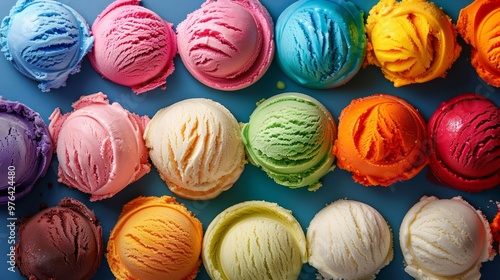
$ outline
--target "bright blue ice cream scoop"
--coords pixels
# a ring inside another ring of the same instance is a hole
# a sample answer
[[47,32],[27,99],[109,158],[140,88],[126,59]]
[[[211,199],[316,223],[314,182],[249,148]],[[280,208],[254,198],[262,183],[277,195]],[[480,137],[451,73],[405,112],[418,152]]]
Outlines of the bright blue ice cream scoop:
[[94,39],[90,34],[89,26],[81,15],[70,7],[57,1],[47,0],[19,0],[12,8],[9,15],[3,19],[0,28],[0,42],[1,50],[18,71],[30,78],[40,82],[39,87],[42,91],[48,91],[53,88],[64,86],[69,75],[80,71],[80,64],[82,59],[92,47]]
[[348,82],[359,70],[365,57],[367,44],[364,24],[363,13],[353,3],[343,0],[300,0],[287,7],[278,18],[276,24],[276,50],[278,64],[283,72],[296,83],[309,88],[321,89],[338,87]]

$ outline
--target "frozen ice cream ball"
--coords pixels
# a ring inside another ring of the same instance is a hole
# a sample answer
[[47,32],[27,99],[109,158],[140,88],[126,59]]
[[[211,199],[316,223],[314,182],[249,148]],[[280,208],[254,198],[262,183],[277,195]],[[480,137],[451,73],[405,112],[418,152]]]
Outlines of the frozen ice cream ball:
[[249,280],[259,279],[266,280],[276,279],[289,280],[297,280],[303,264],[307,261],[306,240],[301,226],[289,211],[274,203],[262,201],[246,201],[229,207],[215,217],[209,225],[204,236],[202,258],[207,272],[212,279],[228,280],[232,279]]
[[58,181],[86,193],[91,194],[90,200],[94,201],[111,197],[150,171],[150,164],[148,160],[148,153],[142,136],[149,117],[137,115],[129,112],[116,102],[111,104],[105,94],[99,93],[83,96],[72,105],[74,111],[62,115],[60,109],[56,108],[50,117],[49,130],[56,146],[55,150],[59,162],[58,173]]
[[16,264],[22,274],[30,279],[63,279],[90,280],[99,267],[103,253],[103,245],[102,228],[94,213],[82,203],[72,198],[63,198],[58,205],[43,210],[31,217],[22,220],[18,233],[19,240],[16,249]]
[[433,3],[421,0],[382,0],[372,8],[367,19],[366,28],[368,40],[366,63],[380,67],[385,77],[397,87],[415,83],[423,83],[439,77],[445,77],[448,70],[459,56],[461,48],[456,39],[457,32],[451,21],[450,17]]
[[140,6],[140,0],[116,0],[100,13],[92,25],[92,33],[95,38],[95,44],[89,55],[90,61],[95,70],[105,78],[115,83],[130,87],[137,95],[159,87],[166,89],[166,79],[174,70],[174,58],[177,53],[177,43],[175,33],[173,29],[173,24],[168,22],[152,11]]
[[177,36],[180,57],[191,74],[202,83],[210,87],[221,90],[237,90],[248,86],[259,80],[270,66],[274,53],[274,32],[272,19],[265,7],[257,0],[225,0],[221,1],[207,0],[200,8],[188,15],[186,19],[177,26]]
[[360,68],[364,60],[366,51],[366,38],[363,14],[352,2],[341,0],[301,0],[292,4],[281,13],[276,23],[276,53],[279,66],[286,75],[298,84],[312,88],[333,88],[344,84],[353,78]]
[[500,17],[500,2],[493,0],[475,0],[461,10],[459,16],[457,23],[457,29],[462,37],[471,47],[471,63],[480,77],[489,84],[496,87],[500,87],[500,48],[497,43],[500,39],[500,26],[498,18]]
[[497,202],[497,204],[498,208],[497,213],[491,223],[490,226],[494,240],[499,244],[499,252],[500,250],[500,203]]
[[155,114],[147,126],[145,131],[144,136],[151,160],[157,169],[161,177],[166,183],[169,189],[177,195],[185,198],[199,200],[210,199],[215,197],[232,186],[240,176],[246,163],[244,147],[241,138],[238,122],[229,110],[219,103],[209,99],[201,98],[192,98],[183,100],[161,109]]
[[364,203],[351,200],[338,200],[328,205],[316,214],[311,221],[307,231],[307,243],[309,262],[311,266],[315,267],[324,279],[373,279],[377,273],[393,260],[393,242],[392,233],[386,221],[376,209]]
[[131,201],[124,206],[117,222],[111,232],[107,247],[107,258],[111,271],[118,280],[138,279],[145,280],[191,280],[195,278],[199,270],[203,231],[201,222],[182,204],[178,202],[173,197],[164,196],[160,197],[139,197]]
[[417,109],[404,100],[396,96],[385,94],[377,94],[353,100],[348,106],[343,109],[339,118],[339,129],[338,136],[333,149],[337,159],[337,166],[352,173],[353,179],[360,184],[367,186],[381,185],[388,186],[398,181],[411,179],[423,169],[428,162],[428,156],[430,149],[427,138],[427,131],[425,121]]
[[0,43],[1,49],[5,56],[19,72],[34,80],[40,82],[39,87],[42,91],[47,91],[64,86],[69,75],[80,71],[80,63],[83,58],[92,47],[94,39],[91,35],[87,22],[80,14],[70,7],[57,1],[47,0],[18,0],[11,10],[9,15],[3,19],[0,29]]
[[328,109],[317,100],[304,94],[290,92],[276,95],[258,104],[257,108],[252,113],[248,122],[242,128],[243,141],[250,162],[264,171],[278,184],[292,188],[308,186],[309,190],[315,190],[321,187],[320,179],[335,167],[334,162],[335,158],[332,152],[333,143],[337,135],[337,128],[334,120]]
[[45,175],[48,169],[52,158],[53,148],[53,143],[50,136],[48,128],[40,115],[32,109],[24,104],[17,102],[4,99],[0,97],[0,205],[15,200],[25,196],[31,191],[38,179]]
[[429,165],[431,170],[442,182],[456,189],[474,192],[485,190],[500,185],[500,108],[484,96],[472,93],[466,93],[454,97],[440,104],[429,120],[428,125],[429,138],[432,145],[433,151],[430,155]]
[[460,197],[455,197],[451,199],[441,199],[425,196],[406,213],[401,224],[399,236],[400,244],[406,264],[405,271],[416,279],[480,279],[480,269],[482,262],[492,260],[495,255],[492,245],[493,240],[488,222],[484,215]]

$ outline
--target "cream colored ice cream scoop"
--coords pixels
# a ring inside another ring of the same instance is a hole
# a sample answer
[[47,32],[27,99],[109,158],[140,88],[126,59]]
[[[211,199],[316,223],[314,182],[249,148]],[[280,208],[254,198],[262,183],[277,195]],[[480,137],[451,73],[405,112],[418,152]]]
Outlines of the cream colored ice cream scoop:
[[399,238],[406,265],[405,270],[408,274],[417,279],[479,279],[481,263],[493,259],[495,253],[492,246],[493,240],[488,222],[484,215],[460,197],[455,197],[451,199],[439,199],[435,197],[428,197],[424,196],[406,214],[401,224]]
[[244,169],[245,159],[245,153],[239,130],[239,124],[229,110],[219,103],[208,99],[200,98],[193,98],[184,100],[159,110],[154,116],[146,128],[144,138],[149,152],[150,158],[170,190],[180,197],[197,200],[214,198],[223,191],[229,189],[239,177]]
[[317,269],[321,276],[327,279],[373,279],[377,273],[393,260],[393,240],[392,233],[386,221],[376,209],[364,203],[351,200],[339,200],[330,204],[317,213],[311,221],[307,231],[307,241],[309,264]]
[[262,201],[247,201],[231,206],[222,212],[211,222],[206,231],[203,242],[202,257],[205,268],[212,279],[264,280],[269,279],[294,280],[298,279],[303,263],[307,262],[306,247],[306,240],[301,226],[289,211],[274,203]]

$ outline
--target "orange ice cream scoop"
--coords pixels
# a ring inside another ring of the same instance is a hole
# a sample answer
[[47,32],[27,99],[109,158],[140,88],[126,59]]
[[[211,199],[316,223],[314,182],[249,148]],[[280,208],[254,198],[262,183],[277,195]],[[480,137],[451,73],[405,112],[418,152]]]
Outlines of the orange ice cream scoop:
[[155,280],[157,279],[184,280],[194,279],[201,263],[201,249],[203,232],[201,222],[182,204],[178,202],[173,197],[163,196],[161,197],[138,197],[125,205],[117,222],[110,235],[107,247],[107,258],[111,271],[118,280],[127,279]]
[[500,19],[500,0],[477,0],[461,10],[459,16],[457,23],[457,27],[458,31],[463,38],[471,47],[471,63],[480,77],[489,84],[496,87],[500,87]]
[[426,140],[426,124],[420,113],[411,105],[401,98],[386,94],[376,94],[367,97],[354,100],[342,111],[339,118],[338,137],[335,142],[333,150],[337,158],[337,167],[352,172],[354,181],[366,186],[372,186],[377,185],[388,186],[397,181],[411,179],[428,163],[429,146]]
[[447,71],[459,56],[461,48],[456,39],[457,33],[451,21],[450,17],[433,3],[422,0],[403,0],[399,3],[394,0],[382,0],[370,10],[367,20],[366,29],[368,39],[366,60],[364,65],[372,64],[380,67],[385,77],[397,87],[415,83],[423,83],[439,77],[444,77]]
[[498,211],[496,215],[490,225],[491,230],[492,234],[493,237],[496,242],[499,243],[499,253],[500,251],[500,203],[498,206]]

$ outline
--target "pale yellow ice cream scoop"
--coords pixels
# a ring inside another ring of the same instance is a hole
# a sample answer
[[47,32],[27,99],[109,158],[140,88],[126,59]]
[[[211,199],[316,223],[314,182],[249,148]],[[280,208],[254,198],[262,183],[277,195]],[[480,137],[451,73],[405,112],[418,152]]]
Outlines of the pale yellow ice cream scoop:
[[229,189],[240,176],[246,163],[244,147],[241,138],[239,124],[230,111],[218,102],[203,98],[192,98],[183,100],[161,109],[156,113],[146,127],[144,135],[146,146],[149,150],[149,155],[151,160],[170,190],[177,195],[184,198],[199,200],[211,199],[219,195],[223,191]]
[[372,64],[381,68],[384,76],[398,87],[415,83],[423,83],[439,77],[444,77],[447,71],[459,56],[461,48],[456,39],[457,32],[448,15],[433,3],[422,0],[403,0],[399,3],[395,0],[381,0],[370,11],[367,19],[366,30],[368,39],[367,52],[365,64]]
[[300,225],[289,210],[283,208],[275,203],[260,201],[247,201],[232,206],[220,213],[209,225],[204,236],[202,257],[204,265],[211,279],[226,280],[257,280],[277,279],[284,280],[296,280],[300,273],[303,263],[307,262],[305,235]]

